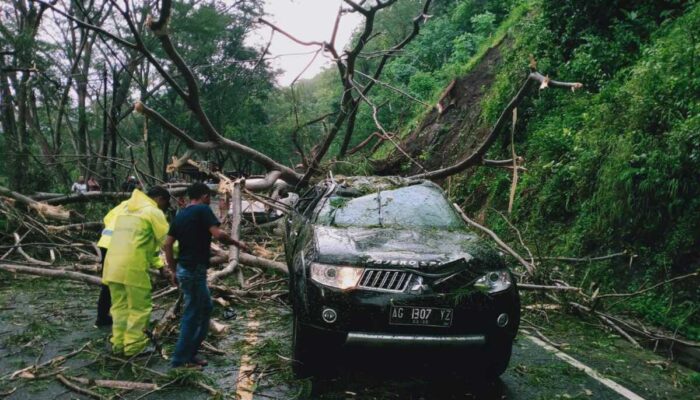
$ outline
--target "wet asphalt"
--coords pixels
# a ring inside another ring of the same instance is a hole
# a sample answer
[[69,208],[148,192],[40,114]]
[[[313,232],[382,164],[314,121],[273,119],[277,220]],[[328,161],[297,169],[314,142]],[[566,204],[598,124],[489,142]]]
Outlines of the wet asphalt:
[[[333,359],[338,367],[321,378],[296,380],[290,375],[289,347],[291,320],[288,309],[282,304],[248,302],[236,306],[239,318],[229,322],[232,330],[225,336],[211,339],[217,347],[227,352],[225,356],[208,355],[211,363],[203,374],[217,387],[227,394],[227,398],[235,398],[242,352],[249,352],[256,375],[254,399],[505,399],[519,400],[540,399],[620,399],[624,398],[579,370],[560,360],[522,335],[517,339],[509,368],[501,378],[492,383],[476,380],[464,369],[476,360],[436,355],[407,349],[389,352],[345,351]],[[63,365],[66,374],[93,378],[149,381],[151,376],[119,363],[108,362],[98,355],[107,353],[106,340],[110,331],[93,327],[98,288],[65,281],[50,281],[44,278],[22,278],[14,281],[9,274],[0,273],[0,377],[26,366],[69,352],[91,340],[93,351],[68,360]],[[673,391],[673,382],[662,382],[669,390],[649,390],[645,379],[635,379],[637,369],[642,362],[618,357],[614,367],[601,362],[592,366],[645,398],[666,399],[700,399],[699,392],[683,388]],[[40,379],[0,380],[0,398],[13,399],[61,399],[90,398],[67,389],[51,375]],[[208,395],[195,387],[175,384],[147,396],[146,399],[208,399]],[[260,322],[258,337],[260,345],[253,351],[242,344],[251,309],[258,309],[257,316]],[[169,371],[167,362],[157,355],[137,362],[164,373]],[[134,399],[144,396],[144,392],[125,392],[121,398]],[[156,308],[153,318],[158,318],[164,310]],[[215,317],[221,318],[222,310],[217,307]],[[46,368],[43,373],[54,371]]]

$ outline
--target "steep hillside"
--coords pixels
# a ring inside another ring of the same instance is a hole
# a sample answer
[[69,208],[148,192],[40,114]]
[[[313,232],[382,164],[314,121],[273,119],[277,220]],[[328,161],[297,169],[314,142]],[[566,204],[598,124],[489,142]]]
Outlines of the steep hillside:
[[[402,145],[428,169],[444,166],[467,155],[518,88],[526,73],[530,53],[538,60],[538,69],[556,79],[585,82],[585,91],[573,93],[535,90],[519,110],[515,149],[526,161],[527,171],[518,183],[514,211],[508,218],[520,229],[533,251],[542,256],[590,257],[626,251],[627,256],[573,266],[545,262],[539,267],[543,274],[559,274],[563,269],[577,276],[581,286],[628,292],[698,270],[700,263],[700,130],[700,74],[698,70],[700,6],[693,2],[558,2],[545,0],[526,3],[527,11],[509,26],[505,42],[494,35],[490,50],[469,63],[467,74],[455,75],[454,107],[439,116],[434,109],[408,130]],[[700,291],[697,278],[663,286],[620,303],[619,307],[696,339],[700,338]],[[452,178],[451,193],[470,213],[478,215],[501,236],[517,242],[511,229],[495,210],[506,210],[512,175],[507,170],[478,167]],[[385,143],[374,163],[378,173],[417,173],[416,166]],[[505,139],[494,146],[486,158],[510,159],[510,142]],[[433,98],[447,86],[442,84],[433,88]]]

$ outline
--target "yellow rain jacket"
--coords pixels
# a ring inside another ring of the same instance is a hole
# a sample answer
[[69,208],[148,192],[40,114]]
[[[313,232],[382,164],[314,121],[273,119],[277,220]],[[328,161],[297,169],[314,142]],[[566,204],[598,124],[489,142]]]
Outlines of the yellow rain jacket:
[[114,226],[117,217],[127,211],[127,206],[128,200],[125,200],[115,207],[108,212],[103,219],[104,227],[100,238],[97,244],[98,247],[106,249],[109,249],[110,242],[113,234]]
[[[130,199],[126,201],[126,210],[115,218],[112,236],[105,262],[103,273],[103,283],[118,283],[123,285],[150,289],[151,284],[148,272],[149,265],[153,265],[154,256],[162,245],[167,234],[169,226],[164,215],[155,202],[142,192],[135,189]],[[155,267],[162,267],[162,263],[155,263]]]

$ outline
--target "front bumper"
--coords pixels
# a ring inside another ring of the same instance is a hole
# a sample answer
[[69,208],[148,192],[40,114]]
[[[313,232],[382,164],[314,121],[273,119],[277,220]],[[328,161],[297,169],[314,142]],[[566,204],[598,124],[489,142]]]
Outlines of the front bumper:
[[[304,296],[299,296],[296,309],[300,323],[322,333],[327,338],[338,344],[367,346],[380,345],[447,347],[478,347],[493,343],[511,342],[517,332],[520,316],[520,307],[518,294],[515,285],[505,291],[494,294],[486,294],[476,291],[466,295],[458,296],[441,293],[387,293],[361,289],[343,290],[332,288],[307,280],[305,285]],[[411,325],[393,325],[389,323],[391,306],[402,306],[448,308],[453,310],[452,326],[442,327]],[[338,315],[332,322],[322,319],[323,311],[331,308]],[[500,327],[496,320],[503,314],[508,315],[508,324]]]
[[480,346],[486,344],[486,339],[484,335],[419,335],[397,334],[388,334],[348,332],[345,342],[346,345],[357,345],[369,347],[372,346],[398,345],[417,346],[455,346],[459,347],[468,346]]

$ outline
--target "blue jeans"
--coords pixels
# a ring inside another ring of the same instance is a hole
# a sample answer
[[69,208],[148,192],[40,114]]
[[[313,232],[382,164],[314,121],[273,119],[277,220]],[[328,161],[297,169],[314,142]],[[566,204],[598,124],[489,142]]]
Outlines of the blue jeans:
[[207,266],[186,267],[178,263],[176,274],[179,286],[183,293],[184,309],[181,320],[179,337],[177,341],[172,359],[172,366],[177,367],[192,362],[201,344],[204,340],[208,332],[210,317],[213,306],[207,283]]

